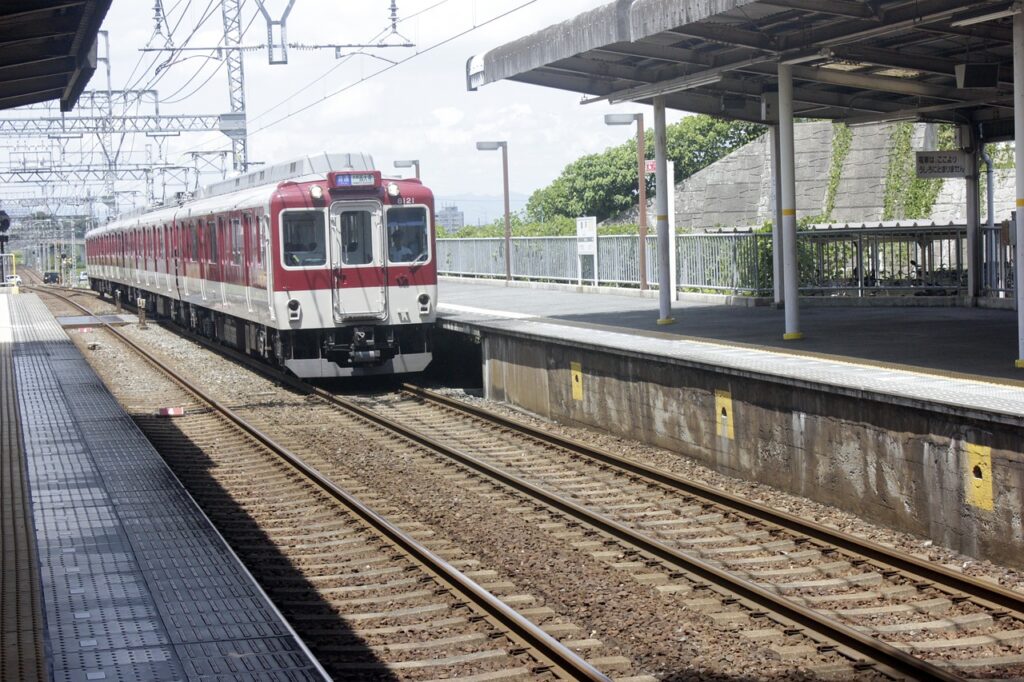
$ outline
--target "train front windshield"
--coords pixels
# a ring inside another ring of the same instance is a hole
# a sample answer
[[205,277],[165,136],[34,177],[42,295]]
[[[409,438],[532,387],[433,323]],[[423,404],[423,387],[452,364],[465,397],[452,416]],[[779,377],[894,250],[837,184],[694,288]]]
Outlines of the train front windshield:
[[387,209],[388,260],[392,263],[406,263],[426,261],[429,257],[429,226],[426,207],[396,207]]

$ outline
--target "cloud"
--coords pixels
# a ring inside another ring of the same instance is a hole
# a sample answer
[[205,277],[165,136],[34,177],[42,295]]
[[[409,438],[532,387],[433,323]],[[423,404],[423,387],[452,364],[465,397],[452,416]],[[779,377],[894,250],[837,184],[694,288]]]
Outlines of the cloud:
[[433,110],[432,113],[442,127],[447,128],[453,127],[465,118],[465,113],[460,109],[453,107],[441,107]]

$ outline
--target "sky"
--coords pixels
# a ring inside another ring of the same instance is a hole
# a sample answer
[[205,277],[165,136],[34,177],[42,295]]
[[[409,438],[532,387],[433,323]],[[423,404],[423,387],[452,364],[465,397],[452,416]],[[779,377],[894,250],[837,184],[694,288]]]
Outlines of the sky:
[[[580,104],[581,94],[504,81],[467,93],[464,65],[473,56],[604,4],[602,0],[398,0],[398,35],[390,34],[390,0],[296,0],[286,22],[287,41],[304,45],[413,42],[417,47],[366,50],[393,61],[413,57],[396,66],[375,57],[357,55],[337,60],[333,49],[289,49],[287,65],[269,65],[266,49],[244,52],[250,160],[276,163],[312,153],[360,151],[372,154],[378,168],[395,175],[409,172],[392,168],[395,159],[420,159],[423,181],[433,190],[440,204],[456,203],[466,214],[467,223],[486,222],[500,217],[501,153],[476,151],[477,140],[507,140],[513,210],[523,206],[528,195],[552,181],[566,165],[580,156],[620,144],[635,134],[635,128],[605,126],[604,113],[644,111],[649,128],[653,121],[650,107],[635,105]],[[229,111],[226,69],[212,51],[140,52],[142,47],[164,47],[166,31],[154,36],[154,0],[120,0],[113,3],[103,28],[109,32],[113,88],[155,88],[160,91],[160,113],[220,114]],[[213,47],[224,39],[220,0],[162,0],[176,46]],[[161,144],[169,163],[183,162],[184,151],[228,149],[228,139],[220,133],[194,133],[161,140],[130,136],[121,143],[125,158],[141,158],[148,143],[154,155]],[[245,0],[242,7],[243,46],[265,45],[268,29],[255,0]],[[288,0],[263,0],[270,16],[279,18]],[[88,87],[105,88],[107,79],[101,66]],[[668,112],[669,123],[680,118],[682,112]]]

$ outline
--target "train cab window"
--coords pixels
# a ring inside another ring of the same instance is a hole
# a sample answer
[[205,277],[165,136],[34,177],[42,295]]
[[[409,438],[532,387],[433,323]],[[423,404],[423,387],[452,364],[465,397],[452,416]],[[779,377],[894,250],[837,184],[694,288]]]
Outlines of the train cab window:
[[284,263],[288,266],[299,267],[324,266],[326,262],[326,225],[324,212],[320,210],[285,211],[282,216],[282,238]]
[[373,262],[373,214],[366,210],[345,210],[336,214],[335,218],[338,222],[341,240],[342,265],[365,265]]
[[429,228],[426,207],[392,207],[387,210],[386,218],[388,242],[388,260],[393,263],[423,262],[429,258]]

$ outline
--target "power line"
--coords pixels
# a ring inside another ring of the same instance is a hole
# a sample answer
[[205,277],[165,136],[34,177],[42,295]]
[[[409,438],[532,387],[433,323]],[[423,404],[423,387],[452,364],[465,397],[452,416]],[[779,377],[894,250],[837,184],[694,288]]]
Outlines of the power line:
[[304,106],[296,111],[292,112],[261,127],[250,131],[250,135],[256,134],[309,109],[329,99],[345,92],[367,81],[423,55],[492,23],[508,16],[524,8],[537,2],[537,0],[529,0],[503,13],[493,17],[431,45],[425,49],[395,63],[384,67],[373,73],[323,96],[319,99]]
[[[249,132],[250,137],[290,118],[304,112],[325,101],[349,90],[384,73],[460,38],[536,3],[539,0],[529,0],[504,12],[431,45],[423,50],[382,68],[375,72],[323,96],[319,99],[308,104],[267,124]],[[320,77],[295,93],[296,94],[316,83],[340,65],[336,65]],[[254,121],[280,106],[290,98],[282,98],[282,103],[249,120]],[[426,11],[449,1],[442,1],[422,11]],[[388,28],[378,34],[386,32]]]
[[[203,64],[197,72],[177,90],[169,95],[168,98],[163,100],[163,104],[176,104],[186,100],[200,91],[225,66],[226,61],[221,61],[215,70],[198,86],[190,93],[177,99],[171,99],[178,95],[183,90],[198,76],[202,69],[207,64]],[[258,13],[254,13],[252,18],[242,33],[243,38],[248,32],[259,15]]]

